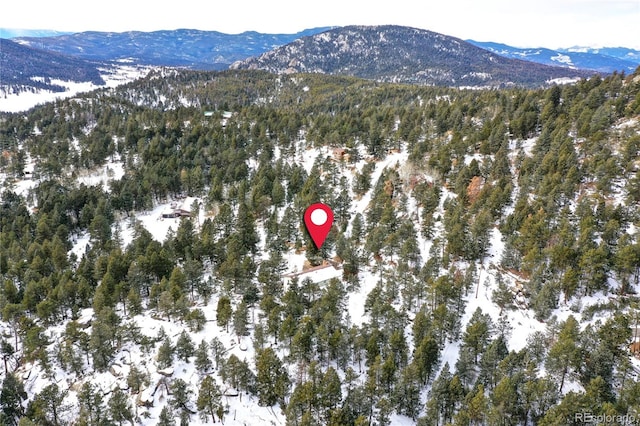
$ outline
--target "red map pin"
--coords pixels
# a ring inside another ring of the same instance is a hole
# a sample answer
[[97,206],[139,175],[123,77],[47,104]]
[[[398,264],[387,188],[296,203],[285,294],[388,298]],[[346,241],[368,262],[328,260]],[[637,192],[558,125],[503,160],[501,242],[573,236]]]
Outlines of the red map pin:
[[334,219],[334,215],[330,207],[322,203],[315,203],[307,208],[304,215],[304,219],[306,227],[317,249],[320,249],[330,231]]

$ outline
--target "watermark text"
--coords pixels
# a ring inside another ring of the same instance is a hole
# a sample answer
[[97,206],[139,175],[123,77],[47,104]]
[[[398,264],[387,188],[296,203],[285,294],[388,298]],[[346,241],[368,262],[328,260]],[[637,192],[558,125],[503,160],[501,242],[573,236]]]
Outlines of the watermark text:
[[615,415],[596,414],[585,412],[580,413],[575,413],[573,422],[588,425],[611,425],[634,426],[640,425],[640,419],[633,414]]

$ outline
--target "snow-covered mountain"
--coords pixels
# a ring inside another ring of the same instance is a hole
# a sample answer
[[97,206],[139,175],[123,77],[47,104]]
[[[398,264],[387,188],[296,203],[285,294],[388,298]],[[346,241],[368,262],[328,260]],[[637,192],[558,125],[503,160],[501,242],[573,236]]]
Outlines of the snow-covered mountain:
[[605,73],[610,73],[615,71],[629,73],[633,72],[640,64],[640,51],[624,48],[589,48],[575,47],[555,50],[546,48],[519,48],[500,43],[466,40],[470,43],[499,55],[509,58],[525,60],[547,65],[569,67],[567,68],[594,70]]
[[565,78],[576,78],[588,76],[589,72],[542,65],[522,60],[508,59],[456,38],[424,30],[398,26],[350,26],[332,29],[319,34],[301,38],[291,43],[258,56],[234,63],[232,69],[261,69],[280,74],[284,73],[305,72],[355,76],[382,81],[457,86],[541,85],[550,80]]
[[[93,32],[71,33],[41,30],[0,29],[0,38],[13,38],[23,44],[84,59],[103,61],[125,61],[136,64],[187,67],[197,69],[224,69],[234,62],[257,56],[306,36],[312,36],[331,29],[329,26],[304,30],[293,34],[269,34],[250,31],[239,34],[227,34],[218,32],[183,29],[148,32],[133,31],[120,33],[110,32]],[[467,40],[471,44],[490,51],[500,56],[553,66],[592,70],[607,73],[615,71],[632,72],[640,63],[640,51],[621,47],[609,47],[599,48],[575,47],[554,50],[545,48],[525,49],[498,43]]]

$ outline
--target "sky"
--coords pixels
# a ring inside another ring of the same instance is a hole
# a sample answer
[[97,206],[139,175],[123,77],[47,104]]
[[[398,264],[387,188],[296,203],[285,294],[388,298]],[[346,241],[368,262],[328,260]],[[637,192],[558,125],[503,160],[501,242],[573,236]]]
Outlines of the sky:
[[309,2],[285,0],[231,0],[223,1],[181,0],[170,3],[144,0],[112,0],[105,2],[90,2],[75,0],[6,0],[0,15],[0,28],[43,29],[75,32],[84,31],[148,31],[183,28],[238,33],[249,30],[268,33],[293,33],[309,28],[331,26],[396,24],[425,29],[464,39],[499,42],[519,47],[543,47],[554,48],[578,46],[604,47],[622,46],[640,49],[640,0],[453,0],[435,1],[397,0],[382,2],[338,0],[320,0]]

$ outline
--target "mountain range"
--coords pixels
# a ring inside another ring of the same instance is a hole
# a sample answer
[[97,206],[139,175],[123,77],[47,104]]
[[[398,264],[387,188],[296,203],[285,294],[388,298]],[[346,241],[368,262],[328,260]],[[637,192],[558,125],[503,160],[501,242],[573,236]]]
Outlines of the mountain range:
[[[186,29],[145,32],[134,31],[121,33],[111,32],[91,32],[69,33],[46,30],[21,30],[0,28],[0,38],[12,38],[22,44],[90,60],[111,61],[123,60],[144,65],[180,66],[198,69],[226,69],[231,63],[261,54],[292,42],[301,37],[315,35],[333,29],[329,27],[319,27],[304,30],[294,34],[268,34],[251,31],[238,34],[227,34],[214,31],[203,31]],[[501,56],[549,65],[594,70],[607,73],[617,71],[633,72],[640,63],[640,51],[623,47],[573,47],[558,49],[551,49],[543,47],[529,48],[520,48],[501,43],[465,40],[470,43]]]
[[[472,87],[510,85],[538,86],[557,79],[586,77],[594,72],[608,73],[615,70],[631,72],[640,64],[640,51],[624,48],[522,49],[502,44],[467,41],[425,30],[395,26],[352,26],[333,28],[312,28],[293,34],[266,34],[254,32],[235,34],[185,29],[149,32],[87,32],[67,34],[43,30],[0,30],[2,70],[0,80],[6,94],[28,90],[62,91],[62,87],[51,80],[104,83],[99,69],[108,69],[116,64],[180,67],[201,70],[220,70],[230,68],[259,68],[274,72],[319,72],[354,76],[382,81]],[[1,38],[18,34],[24,35],[9,40]]]
[[316,35],[304,37],[256,57],[252,57],[231,65],[235,69],[261,69],[276,73],[290,73],[299,72],[347,75],[382,81],[435,85],[462,86],[540,85],[550,80],[565,78],[579,78],[589,76],[588,72],[544,65],[503,57],[456,38],[421,29],[390,25],[386,26],[351,26],[336,28]]
[[204,70],[217,70],[226,69],[233,62],[252,56],[257,55],[305,36],[321,32],[329,28],[316,28],[306,30],[293,34],[265,34],[252,31],[235,34],[226,34],[214,31],[204,31],[185,29],[166,31],[144,32],[135,31],[118,33],[114,32],[87,32],[49,37],[21,37],[14,40],[19,43],[88,60],[103,61],[123,61],[142,65],[175,66]]
[[560,66],[578,69],[587,69],[607,73],[611,73],[615,71],[623,71],[631,74],[640,64],[640,51],[626,48],[592,48],[576,47],[556,50],[544,48],[520,48],[493,42],[480,42],[472,40],[466,40],[470,43],[504,57],[525,60],[553,66]]

